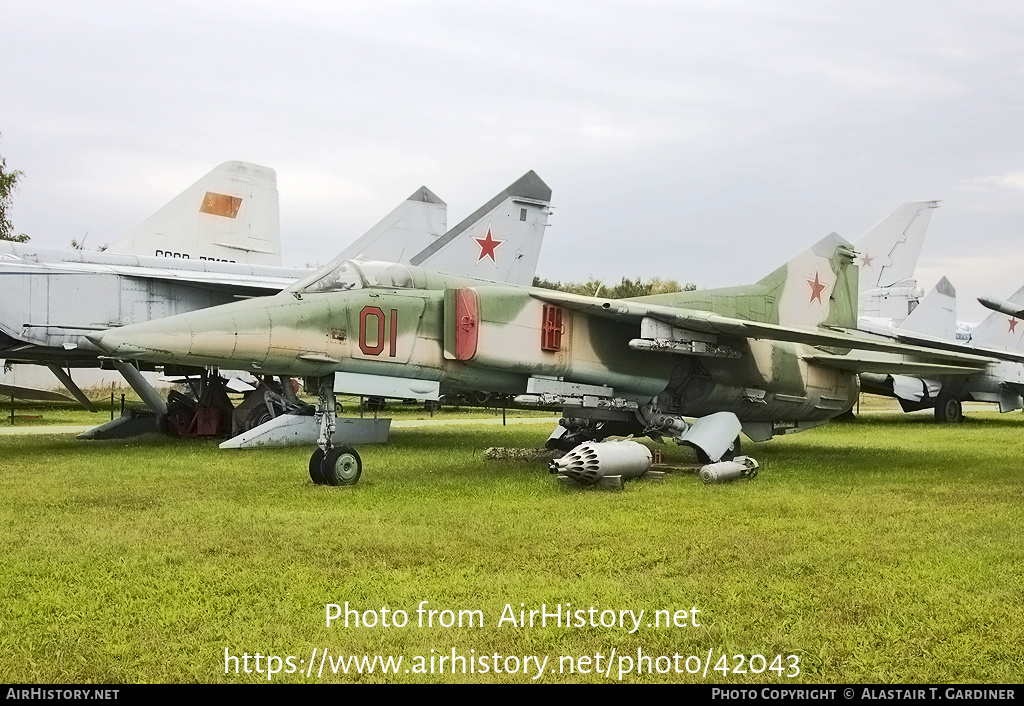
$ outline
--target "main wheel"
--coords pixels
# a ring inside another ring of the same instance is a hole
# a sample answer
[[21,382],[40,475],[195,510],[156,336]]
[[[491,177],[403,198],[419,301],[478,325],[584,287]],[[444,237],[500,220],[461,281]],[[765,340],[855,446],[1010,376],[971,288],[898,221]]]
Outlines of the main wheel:
[[935,409],[935,420],[939,423],[958,423],[963,420],[962,403],[959,397],[954,393],[942,392],[937,399]]
[[361,459],[355,449],[347,446],[332,447],[325,456],[321,465],[321,473],[325,482],[331,486],[353,485],[359,480],[361,473]]
[[195,413],[195,405],[180,400],[176,400],[169,403],[167,409],[166,420],[167,430],[170,435],[181,438],[188,436]]
[[309,462],[309,474],[313,482],[318,485],[325,485],[326,481],[323,476],[321,470],[324,458],[324,453],[322,449],[318,448],[313,452]]
[[265,405],[260,405],[250,410],[243,424],[243,431],[249,431],[275,418]]

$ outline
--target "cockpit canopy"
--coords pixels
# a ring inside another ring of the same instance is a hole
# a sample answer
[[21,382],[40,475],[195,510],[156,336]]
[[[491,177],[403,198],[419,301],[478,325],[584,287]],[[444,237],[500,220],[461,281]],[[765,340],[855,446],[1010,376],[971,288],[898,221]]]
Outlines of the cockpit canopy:
[[339,261],[333,261],[308,277],[292,285],[287,291],[294,293],[310,294],[353,290],[357,289],[381,287],[388,288],[410,288],[414,286],[412,276],[408,268],[404,265],[396,263],[367,260],[356,260],[344,259]]

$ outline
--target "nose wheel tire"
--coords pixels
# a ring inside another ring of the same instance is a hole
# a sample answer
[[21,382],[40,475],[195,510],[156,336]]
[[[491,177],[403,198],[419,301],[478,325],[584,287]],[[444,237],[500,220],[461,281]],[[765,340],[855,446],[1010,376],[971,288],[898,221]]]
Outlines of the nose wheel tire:
[[321,475],[325,483],[332,486],[353,485],[358,482],[361,475],[361,459],[358,453],[353,448],[346,446],[338,446],[330,449],[324,457],[320,469]]
[[313,482],[318,485],[323,485],[327,483],[322,474],[321,469],[325,455],[322,449],[317,448],[313,453],[309,462],[309,474]]

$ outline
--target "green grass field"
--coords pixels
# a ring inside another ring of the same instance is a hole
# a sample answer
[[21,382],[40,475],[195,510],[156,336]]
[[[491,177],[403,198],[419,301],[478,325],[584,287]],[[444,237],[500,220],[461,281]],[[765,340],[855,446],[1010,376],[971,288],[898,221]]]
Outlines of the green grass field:
[[[538,670],[525,656],[548,657],[538,682],[616,682],[624,657],[697,656],[708,672],[657,673],[664,660],[631,668],[623,682],[708,682],[744,684],[812,682],[1020,682],[1024,673],[1024,456],[1022,415],[973,414],[963,426],[937,427],[922,417],[875,415],[744,448],[762,464],[756,481],[706,487],[693,474],[673,473],[662,483],[633,481],[622,493],[560,489],[541,463],[483,460],[486,446],[539,446],[551,428],[544,425],[396,429],[388,446],[363,447],[364,477],[355,488],[314,487],[305,472],[309,449],[220,452],[214,442],[133,441],[79,442],[69,435],[0,437],[0,676],[8,682],[266,682],[267,654],[283,658],[274,681],[463,682],[529,682]],[[517,612],[568,603],[575,609],[645,611],[640,629],[497,625],[507,603]],[[406,610],[409,624],[402,628],[325,626],[325,603],[347,603],[361,611]],[[331,661],[342,655],[404,657],[397,674],[332,672]],[[423,600],[429,610],[480,611],[484,626],[419,628],[416,610]],[[451,654],[469,658],[518,657],[518,673],[451,673]],[[695,608],[700,627],[646,627],[655,612]],[[230,657],[261,654],[264,673],[235,673]],[[690,462],[689,451],[665,445],[668,461]],[[323,649],[330,657],[317,677]]]

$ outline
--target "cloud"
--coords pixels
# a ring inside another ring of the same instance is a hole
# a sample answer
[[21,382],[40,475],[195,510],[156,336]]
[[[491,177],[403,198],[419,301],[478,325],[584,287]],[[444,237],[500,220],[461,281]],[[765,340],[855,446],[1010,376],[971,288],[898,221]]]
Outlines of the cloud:
[[1008,171],[1001,175],[983,177],[972,179],[966,182],[964,188],[969,190],[974,189],[983,188],[987,185],[994,185],[1002,188],[1020,191],[1024,191],[1024,171]]

